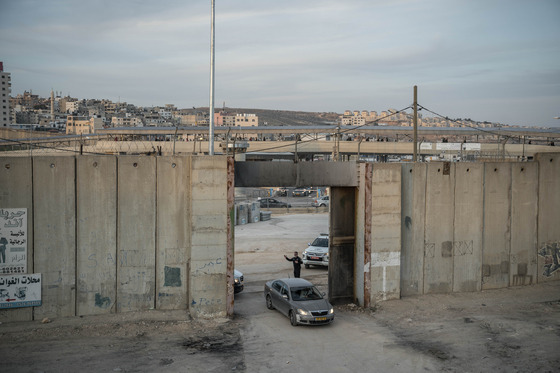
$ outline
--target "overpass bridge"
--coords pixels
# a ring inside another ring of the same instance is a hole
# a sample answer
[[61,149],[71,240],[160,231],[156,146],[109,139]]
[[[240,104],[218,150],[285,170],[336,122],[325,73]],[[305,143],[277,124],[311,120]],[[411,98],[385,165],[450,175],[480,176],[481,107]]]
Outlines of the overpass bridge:
[[[237,153],[245,153],[242,159],[253,160],[287,159],[298,160],[333,159],[397,160],[413,154],[412,127],[364,126],[360,127],[346,126],[287,126],[283,127],[217,127],[214,132],[216,137],[215,153],[230,153],[229,148],[235,148]],[[121,154],[208,154],[207,127],[127,127],[103,129],[94,134],[80,136],[70,135],[30,138],[0,139],[0,151],[14,155],[62,153]],[[418,131],[418,155],[422,158],[434,157],[451,160],[464,159],[472,160],[489,159],[529,159],[538,153],[560,153],[560,146],[554,146],[560,136],[560,129],[502,128],[485,129],[420,127]],[[455,137],[456,142],[446,142]]]

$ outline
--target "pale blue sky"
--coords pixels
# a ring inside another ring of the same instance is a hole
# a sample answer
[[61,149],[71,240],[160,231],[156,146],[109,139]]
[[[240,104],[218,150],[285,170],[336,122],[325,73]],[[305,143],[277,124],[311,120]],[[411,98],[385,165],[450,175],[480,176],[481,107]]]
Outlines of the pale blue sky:
[[[383,111],[389,108],[401,109],[412,103],[413,86],[418,85],[419,104],[446,116],[519,125],[560,126],[560,94],[560,1],[426,0],[342,0],[338,1],[294,0],[216,0],[216,72],[215,105],[267,109],[342,112],[346,109]],[[210,1],[142,0],[0,0],[0,60],[12,77],[12,96],[27,90],[47,98],[51,89],[79,98],[104,98],[124,101],[141,106],[173,104],[181,108],[209,106],[210,42]]]

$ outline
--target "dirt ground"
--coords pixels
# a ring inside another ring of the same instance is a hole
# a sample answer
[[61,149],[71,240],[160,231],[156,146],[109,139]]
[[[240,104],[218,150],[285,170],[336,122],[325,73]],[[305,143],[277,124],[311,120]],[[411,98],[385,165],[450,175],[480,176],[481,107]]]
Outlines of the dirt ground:
[[[244,272],[246,288],[235,298],[235,316],[231,319],[205,320],[190,320],[184,311],[163,312],[156,311],[52,320],[48,323],[32,322],[5,323],[0,325],[0,372],[11,372],[317,372],[560,372],[560,281],[525,287],[519,287],[473,293],[429,295],[384,302],[370,310],[351,305],[335,307],[336,320],[332,325],[320,327],[292,327],[285,316],[266,308],[262,294],[263,285],[266,280],[291,275],[291,264],[282,257],[296,249],[301,252],[318,233],[328,232],[328,214],[277,215],[269,221],[236,227],[236,268]],[[327,270],[320,268],[302,269],[302,276],[316,283],[321,290],[327,291]]]

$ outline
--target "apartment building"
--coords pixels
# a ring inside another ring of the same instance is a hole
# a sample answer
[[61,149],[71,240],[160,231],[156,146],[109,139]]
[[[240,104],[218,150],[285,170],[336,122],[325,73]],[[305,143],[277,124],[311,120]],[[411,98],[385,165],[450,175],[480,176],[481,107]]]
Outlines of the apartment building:
[[214,113],[214,122],[216,126],[222,126],[231,127],[236,125],[235,123],[236,115],[232,113],[228,113],[224,111],[221,111],[217,113]]
[[92,118],[76,116],[68,116],[66,124],[66,134],[76,135],[91,134],[95,133],[95,130],[103,128],[103,118]]
[[255,114],[236,114],[235,119],[235,125],[238,126],[258,126],[258,116]]
[[341,125],[347,125],[358,126],[372,124],[378,122],[385,123],[389,123],[393,125],[399,125],[406,126],[411,119],[407,117],[406,113],[401,113],[394,109],[390,109],[387,111],[383,111],[379,114],[375,111],[368,112],[367,110],[355,111],[346,110],[343,115],[339,117],[340,119]]
[[10,73],[4,72],[3,67],[3,62],[0,62],[0,84],[1,88],[0,103],[0,127],[7,127],[11,124],[10,115],[10,105],[11,83],[11,78]]
[[364,125],[366,121],[364,116],[357,114],[359,115],[354,115],[356,114],[350,112],[347,116],[345,111],[345,115],[341,116],[341,125],[346,126],[360,126]]
[[142,127],[143,123],[141,119],[136,117],[130,117],[126,116],[128,117],[112,117],[111,121],[111,125],[114,127]]

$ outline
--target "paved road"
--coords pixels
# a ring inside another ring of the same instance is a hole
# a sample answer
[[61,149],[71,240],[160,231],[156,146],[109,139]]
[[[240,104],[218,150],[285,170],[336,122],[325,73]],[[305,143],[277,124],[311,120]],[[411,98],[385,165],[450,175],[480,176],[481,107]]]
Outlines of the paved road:
[[331,325],[323,326],[291,326],[289,319],[278,312],[266,309],[262,291],[237,294],[235,302],[235,315],[244,320],[244,327],[240,330],[243,343],[244,363],[247,372],[278,372],[282,371],[297,372],[410,372],[440,371],[440,366],[437,358],[415,351],[399,343],[398,339],[386,328],[374,322],[368,315],[337,309],[335,321]]

